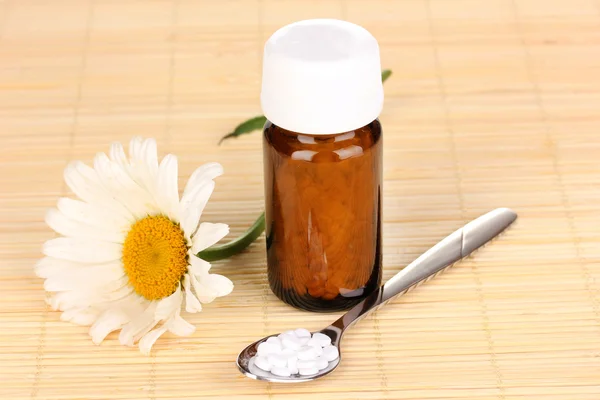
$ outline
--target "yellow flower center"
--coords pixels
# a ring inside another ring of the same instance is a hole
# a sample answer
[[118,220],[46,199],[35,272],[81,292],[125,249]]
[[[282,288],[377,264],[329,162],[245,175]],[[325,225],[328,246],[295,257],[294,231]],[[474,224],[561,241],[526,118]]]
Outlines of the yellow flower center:
[[187,271],[188,262],[187,257],[188,246],[182,231],[178,225],[165,216],[158,216],[148,216],[135,222],[128,233],[123,246],[123,264],[130,283],[136,293],[149,300],[155,300],[167,297],[175,291],[179,282]]

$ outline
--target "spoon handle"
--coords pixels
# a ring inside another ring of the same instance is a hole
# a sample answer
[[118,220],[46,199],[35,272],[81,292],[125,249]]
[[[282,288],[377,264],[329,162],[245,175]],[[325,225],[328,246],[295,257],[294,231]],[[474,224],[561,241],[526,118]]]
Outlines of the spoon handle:
[[517,214],[508,208],[498,208],[470,222],[445,238],[427,251],[399,272],[372,294],[356,305],[331,325],[343,331],[376,308],[382,305],[394,297],[404,293],[470,254],[494,238],[512,224],[517,219]]

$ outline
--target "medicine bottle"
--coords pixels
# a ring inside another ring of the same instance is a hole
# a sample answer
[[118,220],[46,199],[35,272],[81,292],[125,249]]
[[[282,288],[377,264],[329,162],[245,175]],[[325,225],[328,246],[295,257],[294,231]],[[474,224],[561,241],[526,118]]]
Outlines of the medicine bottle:
[[281,28],[265,43],[261,103],[267,119],[263,137],[265,183],[268,280],[272,291],[285,302],[298,308],[313,311],[332,311],[348,309],[375,290],[381,281],[382,130],[378,117],[384,103],[378,44],[374,37],[362,27],[343,21],[323,19],[302,21]]

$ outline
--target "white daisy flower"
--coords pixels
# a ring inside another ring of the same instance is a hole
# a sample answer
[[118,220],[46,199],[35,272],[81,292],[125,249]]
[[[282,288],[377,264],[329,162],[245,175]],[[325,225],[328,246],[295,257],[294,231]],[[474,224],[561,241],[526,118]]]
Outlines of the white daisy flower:
[[190,336],[196,328],[181,317],[181,310],[184,300],[186,312],[193,313],[201,311],[203,304],[230,293],[234,286],[227,277],[209,273],[211,264],[194,255],[211,246],[228,234],[230,228],[226,224],[199,222],[203,210],[215,186],[213,179],[224,173],[221,165],[214,163],[204,164],[192,174],[180,200],[178,189],[178,164],[175,156],[168,155],[158,164],[156,140],[135,138],[130,143],[128,159],[121,144],[112,143],[109,155],[97,153],[93,169],[81,162],[74,162],[65,169],[64,177],[69,187],[80,200],[60,198],[56,208],[48,211],[45,222],[61,236],[47,241],[43,246],[44,258],[37,263],[35,270],[39,277],[45,278],[44,288],[53,294],[48,301],[53,309],[62,311],[61,319],[82,325],[91,325],[89,333],[94,343],[99,344],[111,332],[120,330],[119,340],[124,346],[138,343],[142,353],[148,354],[158,338],[167,331],[180,336]]

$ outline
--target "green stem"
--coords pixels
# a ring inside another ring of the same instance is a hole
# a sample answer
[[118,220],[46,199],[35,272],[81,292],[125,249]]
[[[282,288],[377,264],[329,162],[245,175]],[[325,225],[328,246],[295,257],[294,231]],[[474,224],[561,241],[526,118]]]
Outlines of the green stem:
[[239,237],[226,244],[214,246],[204,250],[198,253],[197,256],[202,259],[208,261],[215,261],[227,258],[239,253],[245,249],[261,235],[265,228],[265,213],[263,212],[249,229]]
[[392,74],[392,71],[388,69],[384,70],[383,70],[381,75],[382,79],[382,83],[386,81]]

